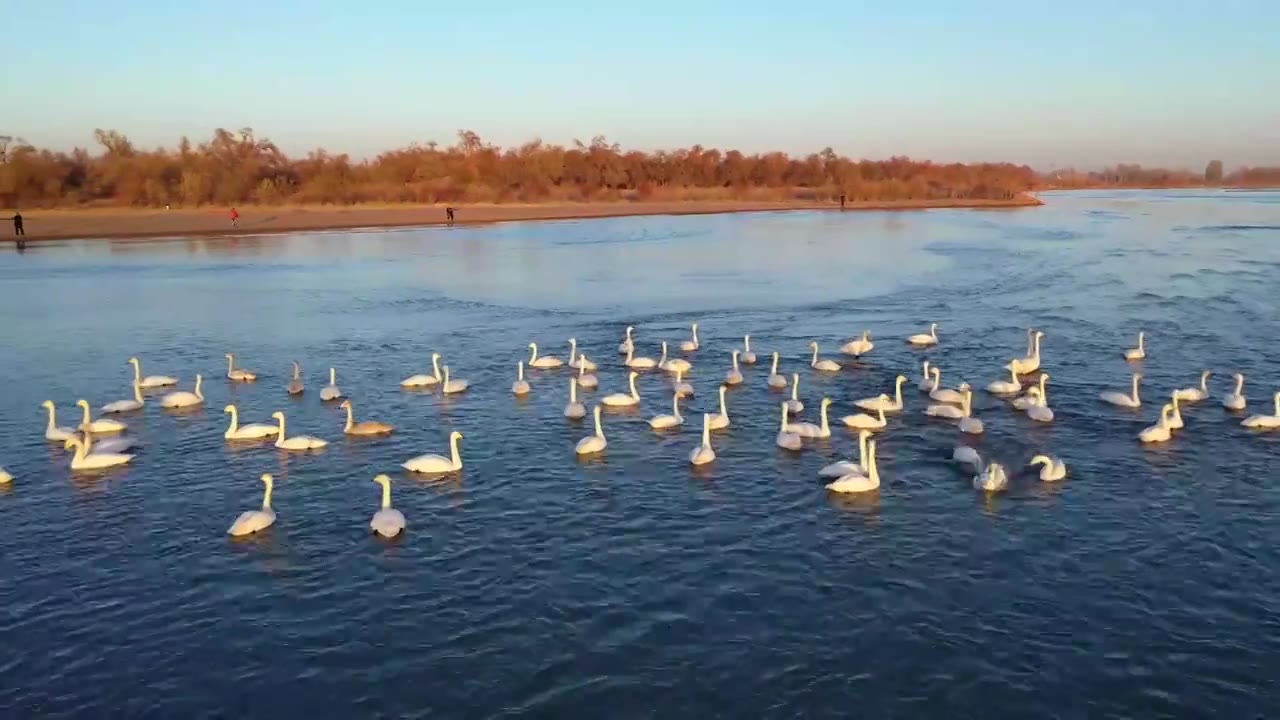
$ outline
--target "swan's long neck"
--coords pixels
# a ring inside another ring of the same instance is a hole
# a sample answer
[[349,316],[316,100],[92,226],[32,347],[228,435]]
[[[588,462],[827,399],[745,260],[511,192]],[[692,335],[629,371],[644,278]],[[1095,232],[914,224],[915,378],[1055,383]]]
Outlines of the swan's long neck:
[[781,407],[781,432],[786,433],[788,430],[788,425],[787,408],[785,402]]
[[601,412],[600,407],[598,404],[594,410],[594,416],[595,436],[604,439],[604,435],[601,423]]
[[666,341],[662,341],[662,348],[661,357],[658,364],[662,365],[666,363],[668,354],[668,346]]
[[227,432],[234,433],[238,428],[238,412],[235,406],[229,406],[230,422],[229,427]]
[[273,487],[273,482],[269,479],[265,481],[265,487],[263,501],[262,505],[263,509],[269,509],[271,506],[271,498]]
[[879,406],[877,410],[878,414],[878,421],[881,426],[885,425],[887,422],[883,406]]
[[228,374],[232,373],[234,368],[233,355],[229,354],[227,355],[228,369]]
[[75,450],[73,458],[75,462],[80,462],[85,460],[87,453],[87,448],[85,442],[76,437],[73,441],[73,446]]
[[196,378],[194,393],[199,400],[204,400],[201,390],[202,384],[202,376],[198,374]]
[[382,486],[382,495],[381,508],[385,510],[391,508],[391,502],[390,483],[384,480],[384,481],[380,483]]
[[931,370],[932,386],[931,390],[936,392],[939,388],[940,384],[940,371],[934,366]]
[[449,370],[448,366],[444,366],[444,373],[443,384],[448,386],[449,382]]
[[1139,377],[1135,374],[1132,379],[1131,394],[1131,399],[1134,404],[1140,403],[1139,392]]
[[628,345],[626,355],[626,359],[625,364],[630,365],[633,359],[634,355],[634,345]]
[[735,372],[739,372],[739,354],[736,350],[732,355],[732,367]]
[[1041,336],[1038,334],[1034,336],[1032,357],[1039,359],[1040,355]]
[[47,409],[48,420],[47,423],[47,431],[53,430],[56,426],[56,408],[50,404]]
[[681,418],[679,407],[679,394],[673,394],[673,416],[678,419],[682,419]]
[[1211,374],[1207,371],[1203,372],[1202,371],[1200,387],[1201,391],[1207,394],[1208,391],[1207,386],[1207,380],[1210,375]]
[[683,373],[682,369],[677,368],[676,373],[676,383],[677,385],[681,383],[683,378]]
[[441,376],[439,363],[439,359],[438,355],[433,355],[432,359],[433,373],[437,380],[439,380]]
[[1171,398],[1171,402],[1173,409],[1172,414],[1176,417],[1180,418],[1180,401],[1177,393],[1174,393]]
[[902,392],[902,388],[906,378],[901,378],[896,382],[895,395],[895,403],[899,405],[903,404]]
[[576,390],[577,382],[571,379],[570,384],[570,403],[576,403],[577,401]]
[[971,417],[971,391],[965,390],[962,396],[963,406],[962,404],[964,417]]
[[300,365],[295,361],[293,364],[293,371],[292,380],[300,380]]
[[139,384],[141,380],[140,362],[135,360],[135,361],[131,363],[133,365],[135,378],[134,381],[135,384]]
[[691,330],[692,328],[692,340],[695,346],[699,344],[697,332],[698,328],[697,324],[693,324]]
[[870,432],[859,432],[859,464],[864,470],[868,470],[868,440],[870,436]]
[[632,341],[632,335],[633,327],[627,326],[625,333],[625,339],[628,343]]
[[1011,383],[1015,384],[1019,384],[1017,372],[1012,364],[1009,368],[1011,380]]
[[704,448],[710,448],[709,433],[709,415],[704,413],[704,419],[702,433],[702,441],[701,443]]
[[330,376],[330,385],[336,385],[336,369],[331,367],[329,372]]
[[922,361],[922,371],[925,381],[929,380],[931,377],[930,364],[928,360]]
[[571,338],[570,341],[571,348],[569,357],[571,363],[577,356],[576,347],[576,338]]
[[1235,390],[1234,394],[1239,395],[1241,394],[1243,389],[1244,379],[1243,375],[1237,375],[1236,379]]
[[821,405],[820,412],[820,416],[821,428],[824,434],[829,434],[828,409],[829,403],[824,401]]
[[1040,376],[1039,388],[1042,401],[1046,399],[1046,388],[1048,376],[1045,373]]
[[1274,397],[1274,415],[1280,416],[1280,392],[1277,392]]
[[[725,397],[726,393],[725,386],[722,385],[719,392],[720,408],[720,414],[727,418],[727,409]],[[1280,415],[1280,412],[1276,413]]]
[[744,352],[750,352],[749,335],[744,337]]
[[819,352],[816,342],[812,347],[813,352],[812,355],[811,366],[815,366],[817,364]]
[[777,352],[773,353],[771,374],[776,375],[777,373],[779,361],[779,356]]
[[81,405],[83,411],[82,418],[82,424],[86,426],[90,424],[91,420],[91,414],[89,406],[85,403],[86,404]]
[[930,335],[934,340],[938,340],[936,331],[938,326],[937,327],[937,323],[932,323],[930,327]]
[[287,437],[286,432],[286,421],[285,417],[282,412],[278,417],[279,429],[278,437],[279,441],[283,441]]
[[1140,332],[1138,338],[1138,349],[1140,352],[1144,351],[1144,333]]
[[144,402],[143,399],[140,386],[136,381],[133,385],[134,397],[135,401],[141,404]]
[[531,365],[536,361],[537,357],[537,348],[536,344],[532,343],[529,346],[531,354],[529,361]]
[[798,401],[798,373],[793,373],[792,392],[792,400]]
[[454,468],[460,467],[461,463],[459,445],[460,435],[451,435],[451,461]]
[[630,375],[629,380],[630,393],[633,399],[638,400],[640,399],[636,386],[636,376],[634,373]]
[[876,456],[876,446],[873,442],[868,444],[868,460],[869,464],[868,471],[868,478],[878,483],[879,482],[878,467]]
[[524,381],[524,372],[523,370],[524,366],[523,362],[518,362],[518,381]]
[[349,403],[346,408],[346,423],[343,431],[350,431],[354,424],[353,413],[353,409]]

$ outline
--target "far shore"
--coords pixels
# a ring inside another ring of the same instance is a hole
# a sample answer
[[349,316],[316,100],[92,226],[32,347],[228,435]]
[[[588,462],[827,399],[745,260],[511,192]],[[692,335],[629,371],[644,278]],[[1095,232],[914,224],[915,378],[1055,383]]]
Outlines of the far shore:
[[[22,212],[27,240],[112,239],[277,234],[316,231],[437,226],[446,225],[445,205],[359,205],[351,206],[238,206],[239,220],[233,228],[229,208],[165,209],[115,208],[33,210]],[[806,211],[841,211],[837,202],[682,201],[625,201],[577,203],[454,205],[456,226],[519,221],[565,220],[654,215],[690,215],[753,212]],[[882,211],[938,209],[995,209],[1037,206],[1044,203],[1029,193],[1010,200],[917,200],[846,203],[847,211]],[[0,238],[13,239],[11,226],[6,222],[0,226]],[[0,211],[0,222],[8,219],[12,211]]]

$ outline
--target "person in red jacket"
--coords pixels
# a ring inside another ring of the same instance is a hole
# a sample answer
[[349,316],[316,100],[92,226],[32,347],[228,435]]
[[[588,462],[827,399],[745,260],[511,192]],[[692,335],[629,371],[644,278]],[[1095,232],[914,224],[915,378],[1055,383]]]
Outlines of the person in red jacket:
[[233,227],[237,227],[237,222],[240,215],[234,207],[230,209],[230,216],[232,223]]

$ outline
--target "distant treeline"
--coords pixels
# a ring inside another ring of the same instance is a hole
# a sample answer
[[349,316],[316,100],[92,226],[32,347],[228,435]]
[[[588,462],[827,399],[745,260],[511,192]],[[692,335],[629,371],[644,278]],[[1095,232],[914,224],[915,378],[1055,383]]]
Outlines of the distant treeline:
[[[837,200],[842,194],[852,201],[941,200],[1009,200],[1028,190],[1046,186],[1071,187],[1084,185],[1171,186],[1203,184],[1206,177],[1125,165],[1100,173],[1058,173],[1042,178],[1029,167],[1005,163],[940,164],[899,157],[878,161],[848,159],[828,149],[799,158],[779,152],[753,154],[694,147],[665,151],[627,151],[601,137],[567,147],[532,141],[513,149],[486,144],[475,132],[463,130],[452,147],[430,143],[389,151],[367,161],[318,149],[301,158],[289,158],[273,143],[245,129],[234,132],[218,128],[210,141],[196,145],[184,137],[174,149],[141,150],[117,130],[95,130],[98,153],[79,148],[69,153],[36,148],[20,140],[0,136],[0,206],[40,207],[94,205],[197,207],[201,205],[516,202],[619,200]],[[1261,184],[1278,182],[1280,169],[1255,169],[1236,172],[1219,181]]]
[[1124,187],[1133,188],[1169,188],[1219,186],[1238,187],[1280,187],[1280,167],[1244,167],[1225,174],[1222,162],[1215,160],[1208,164],[1203,173],[1157,168],[1146,168],[1136,164],[1121,164],[1098,171],[1083,172],[1072,169],[1058,170],[1044,174],[1039,181],[1042,187],[1052,188]]

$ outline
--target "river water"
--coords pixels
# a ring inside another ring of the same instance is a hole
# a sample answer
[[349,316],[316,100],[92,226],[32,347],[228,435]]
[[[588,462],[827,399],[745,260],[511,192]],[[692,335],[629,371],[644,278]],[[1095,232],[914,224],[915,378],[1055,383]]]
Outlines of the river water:
[[[0,715],[7,717],[569,717],[779,717],[835,715],[877,717],[1270,717],[1280,712],[1280,486],[1275,482],[1280,435],[1247,431],[1218,401],[1242,371],[1251,412],[1269,412],[1280,374],[1272,349],[1280,339],[1280,193],[1189,192],[1048,193],[1045,207],[1012,211],[755,214],[641,218],[289,236],[34,244],[23,254],[1,252],[0,461],[16,478],[0,495]],[[879,437],[882,489],[867,496],[829,496],[815,471],[833,458],[856,457],[856,437],[843,427],[795,455],[774,448],[780,395],[765,388],[766,363],[743,369],[748,382],[728,393],[732,428],[713,436],[718,461],[694,473],[686,460],[734,348],[748,331],[758,354],[779,350],[813,422],[822,396],[843,416],[853,399],[889,390],[897,372],[910,374],[906,408]],[[562,418],[568,372],[531,371],[532,396],[516,401],[509,388],[528,341],[562,358],[571,335],[601,366],[598,396],[626,389],[616,345],[629,324],[644,355],[688,337],[690,322],[701,325],[684,430],[656,435],[643,419],[671,407],[667,378],[642,376],[640,412],[606,414],[607,454],[578,461],[572,446],[591,427]],[[983,391],[973,407],[988,428],[976,447],[1014,472],[1008,492],[985,495],[948,459],[960,436],[951,424],[926,418],[916,382],[922,358],[941,364],[944,384],[986,386],[1024,346],[1027,326],[1041,327],[1055,423],[1039,426]],[[204,410],[174,415],[150,403],[124,420],[141,445],[131,466],[101,474],[70,473],[64,449],[43,439],[43,399],[57,403],[60,425],[76,425],[75,400],[100,404],[129,396],[130,355],[150,374],[206,378]],[[332,440],[325,452],[289,455],[266,444],[231,447],[222,438],[228,401],[250,422],[286,410],[291,430]],[[1166,445],[1145,448],[1135,439],[1172,388],[1194,385],[1202,368],[1212,370],[1212,400],[1184,409],[1187,427]],[[360,417],[395,423],[397,434],[380,441],[343,441],[341,410],[318,399],[331,365]],[[826,377],[808,369],[808,342],[819,340],[825,357],[867,327],[878,345],[861,363]],[[261,503],[261,472],[275,473],[276,526],[245,541],[224,534],[236,515]],[[445,453],[452,429],[462,430],[463,471],[447,478],[411,478],[398,464],[422,452]],[[1120,357],[1146,331],[1144,407],[1126,411],[1097,401],[1099,391],[1127,389],[1132,366]],[[433,351],[474,386],[463,396],[400,390],[400,378],[429,370]],[[393,475],[393,503],[408,517],[408,532],[390,542],[369,535],[381,471]],[[1037,451],[1064,458],[1069,479],[1046,485],[1024,463]],[[261,375],[252,386],[226,382],[224,352]],[[309,390],[298,400],[284,394],[291,359],[301,361]],[[923,352],[902,341],[937,320],[942,344]]]

